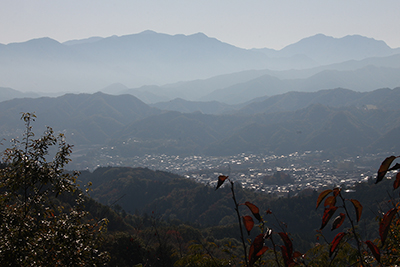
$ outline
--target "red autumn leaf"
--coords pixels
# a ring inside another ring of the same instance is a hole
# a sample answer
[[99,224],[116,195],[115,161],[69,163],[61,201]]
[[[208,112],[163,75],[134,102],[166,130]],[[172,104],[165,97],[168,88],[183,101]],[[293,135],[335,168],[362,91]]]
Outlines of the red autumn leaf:
[[394,166],[387,170],[390,171],[396,170],[400,169],[400,164],[398,163],[397,162]]
[[345,235],[345,233],[343,232],[339,233],[334,237],[334,238],[331,244],[330,252],[330,256],[329,254],[330,258],[338,246],[340,242]]
[[[257,256],[261,250],[263,250],[264,245],[263,247],[264,241],[263,234],[259,234],[253,241],[251,245],[249,250],[249,254],[248,258],[249,260],[250,266],[254,266],[253,265],[261,255]],[[265,249],[264,253],[266,251]]]
[[379,234],[381,238],[381,240],[382,246],[383,246],[387,236],[388,232],[389,231],[391,222],[394,216],[397,212],[397,210],[396,208],[392,208],[386,213],[380,223],[379,230]]
[[279,234],[284,243],[287,250],[287,252],[289,256],[290,257],[291,257],[293,252],[293,248],[292,243],[288,235],[287,234],[283,232],[279,232],[278,234]]
[[269,208],[266,212],[267,216],[269,214],[272,214],[272,212]]
[[294,258],[298,258],[303,257],[303,254],[297,251],[296,250],[293,254],[293,255]]
[[253,258],[249,259],[249,266],[252,267],[257,260],[269,249],[267,246],[263,246],[254,256],[253,254]]
[[365,242],[372,253],[376,260],[380,263],[380,251],[378,247],[372,242],[368,240],[368,241]]
[[360,219],[362,214],[363,207],[359,201],[354,199],[350,199],[350,200],[352,203],[356,211],[356,217],[358,223]]
[[332,231],[336,229],[342,225],[344,221],[345,217],[345,214],[344,213],[340,213],[340,215],[335,218],[332,224],[331,232]]
[[326,207],[329,206],[327,207],[335,206],[336,202],[336,196],[330,196],[326,198],[324,204],[325,208]]
[[392,156],[388,157],[382,162],[377,174],[377,178],[375,184],[376,184],[382,180],[387,172],[391,164],[396,158],[396,156]]
[[263,246],[263,248],[255,255],[258,257],[262,256],[262,254],[264,254],[269,248],[267,246]]
[[262,219],[259,213],[259,208],[255,205],[249,202],[245,202],[245,205],[249,208],[253,215],[258,221],[262,221]]
[[339,207],[333,206],[331,207],[325,208],[322,220],[322,223],[320,229],[321,230],[326,226],[330,219],[338,208]]
[[335,197],[338,196],[341,190],[341,189],[337,187],[333,189],[333,194]]
[[398,172],[396,176],[396,179],[394,183],[393,182],[393,186],[394,190],[398,188],[400,185],[400,172]]
[[320,204],[325,197],[330,193],[333,191],[330,189],[329,189],[322,191],[319,195],[317,200],[316,209],[317,209]]
[[287,250],[286,246],[280,246],[285,265],[285,267],[291,266],[292,263],[294,263],[292,256],[290,255],[289,254]]
[[250,231],[251,231],[254,225],[254,222],[252,217],[250,216],[242,216],[242,220],[248,233],[248,235],[250,235]]
[[215,190],[216,190],[220,187],[229,176],[220,175],[218,178],[218,182],[217,186]]

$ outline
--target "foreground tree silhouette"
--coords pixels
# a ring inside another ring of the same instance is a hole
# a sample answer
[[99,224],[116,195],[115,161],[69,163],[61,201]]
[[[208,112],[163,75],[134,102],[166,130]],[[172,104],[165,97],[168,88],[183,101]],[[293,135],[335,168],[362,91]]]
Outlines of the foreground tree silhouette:
[[[3,163],[0,172],[0,261],[2,266],[97,266],[104,263],[108,260],[108,254],[99,250],[102,234],[105,230],[106,219],[96,222],[88,219],[88,213],[83,210],[84,198],[76,183],[77,176],[66,173],[63,168],[70,161],[68,157],[71,152],[71,145],[66,143],[62,134],[55,136],[52,130],[49,126],[42,137],[34,139],[31,123],[35,118],[34,114],[24,113],[21,119],[25,121],[26,129],[22,141],[13,140],[13,146],[5,151],[3,155]],[[54,156],[50,156],[50,151],[54,151]]]

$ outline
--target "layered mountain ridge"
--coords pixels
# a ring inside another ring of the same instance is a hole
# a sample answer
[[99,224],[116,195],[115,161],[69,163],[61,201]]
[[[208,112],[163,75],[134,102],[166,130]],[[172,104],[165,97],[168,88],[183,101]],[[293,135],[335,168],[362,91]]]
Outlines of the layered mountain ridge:
[[[333,81],[325,86],[320,82],[306,89],[310,91],[340,87],[356,90],[366,91],[382,87],[396,87],[400,85],[393,76],[398,75],[399,62],[398,58],[400,51],[387,46],[384,42],[360,36],[348,36],[341,38],[334,38],[320,34],[303,39],[271,54],[264,49],[242,49],[199,33],[190,35],[170,35],[148,31],[140,33],[123,36],[113,36],[105,38],[97,37],[60,43],[49,38],[36,39],[25,42],[0,45],[0,74],[1,86],[15,89],[24,92],[50,93],[59,92],[81,92],[92,93],[115,83],[120,83],[133,90],[132,93],[149,103],[181,97],[187,100],[222,100],[212,98],[215,90],[222,90],[267,75],[275,77],[286,83],[294,79],[307,79],[323,71],[356,71],[371,66],[386,68],[389,74],[384,78],[378,69],[372,72],[375,81],[367,88],[356,87],[361,78],[340,83],[341,77],[336,77],[335,73],[327,75]],[[292,90],[303,90],[305,86],[299,86],[295,80],[292,86],[259,91],[270,96]],[[203,79],[202,87],[191,87],[189,81],[196,82]],[[224,81],[222,75],[227,79],[238,76],[234,82]],[[231,103],[237,102],[242,95],[238,95]],[[378,83],[383,77],[388,83]],[[119,94],[123,92],[116,91],[107,93]],[[140,87],[152,84],[152,88]],[[252,97],[261,96],[253,93]],[[221,80],[216,85],[215,80]]]
[[[77,147],[88,146],[111,146],[117,156],[126,157],[149,154],[190,155],[196,154],[225,156],[244,152],[259,153],[290,153],[298,151],[323,150],[333,154],[350,155],[367,152],[394,151],[398,148],[392,137],[400,130],[400,110],[397,104],[400,99],[400,87],[393,89],[381,89],[370,92],[357,92],[346,89],[333,89],[314,92],[291,92],[252,102],[243,106],[231,106],[217,102],[195,103],[180,99],[182,111],[162,110],[162,106],[150,106],[130,95],[111,96],[103,93],[87,94],[69,94],[55,98],[46,97],[17,99],[0,102],[1,136],[6,139],[17,136],[23,131],[23,125],[18,119],[21,112],[35,112],[38,118],[34,126],[43,130],[46,124],[52,126],[55,131],[64,133],[68,140]],[[209,110],[208,114],[203,114],[202,109]]]

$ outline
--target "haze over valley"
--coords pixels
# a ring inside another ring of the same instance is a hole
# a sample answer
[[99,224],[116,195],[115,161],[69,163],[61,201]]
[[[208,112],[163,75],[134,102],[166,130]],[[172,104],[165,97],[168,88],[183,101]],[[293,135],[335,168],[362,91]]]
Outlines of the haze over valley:
[[[43,38],[0,46],[0,79],[4,87],[0,87],[0,130],[3,138],[9,139],[22,134],[23,125],[19,119],[21,112],[35,112],[37,119],[34,126],[40,131],[47,125],[64,134],[69,142],[75,146],[70,168],[93,170],[101,166],[135,166],[166,170],[189,176],[195,168],[209,172],[236,165],[245,166],[244,157],[257,158],[257,168],[266,175],[269,170],[284,169],[291,165],[270,166],[264,158],[294,158],[289,155],[319,155],[301,161],[300,168],[329,161],[328,168],[337,168],[346,160],[364,162],[354,168],[366,168],[365,162],[360,157],[373,158],[381,153],[395,153],[399,149],[393,138],[400,130],[399,112],[400,86],[400,48],[391,48],[382,41],[357,35],[335,38],[319,34],[305,38],[280,50],[266,49],[242,49],[199,33],[190,35],[172,35],[145,31],[137,34],[104,38],[97,37],[60,43],[49,38]],[[256,167],[248,165],[247,171]],[[232,157],[242,160],[226,160]],[[179,165],[180,159],[188,159]],[[210,162],[205,165],[198,162]]]

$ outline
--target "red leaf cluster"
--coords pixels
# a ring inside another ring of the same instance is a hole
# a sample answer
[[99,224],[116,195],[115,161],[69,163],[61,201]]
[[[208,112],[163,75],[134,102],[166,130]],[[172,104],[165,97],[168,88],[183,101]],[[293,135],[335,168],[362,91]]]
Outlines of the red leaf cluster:
[[331,244],[330,252],[329,256],[331,257],[334,252],[337,248],[339,244],[342,239],[346,234],[343,232],[339,233],[334,237],[334,238]]
[[[293,266],[295,263],[293,258],[294,256],[293,250],[293,246],[291,241],[287,233],[281,232],[277,234],[279,234],[283,242],[284,242],[284,246],[281,246],[282,255],[285,263],[285,266]],[[297,252],[296,251],[296,255],[297,257],[299,253],[301,256],[301,253]]]
[[331,207],[325,208],[322,220],[322,223],[320,229],[321,230],[325,227],[335,212],[338,208],[339,207],[333,206]]
[[380,251],[379,249],[375,244],[368,240],[368,241],[365,242],[372,253],[376,260],[380,263]]
[[319,194],[317,201],[316,208],[317,209],[322,201],[329,193],[333,192],[334,191],[330,189],[326,189],[328,190],[325,190]]
[[248,259],[249,259],[249,266],[252,267],[257,260],[261,257],[263,253],[269,249],[268,247],[264,246],[264,236],[263,234],[259,234],[253,241],[250,247]]
[[388,232],[390,228],[391,221],[393,220],[394,216],[397,212],[397,210],[396,208],[392,208],[386,213],[380,223],[379,228],[379,233],[381,240],[382,246],[383,246],[387,237]]

